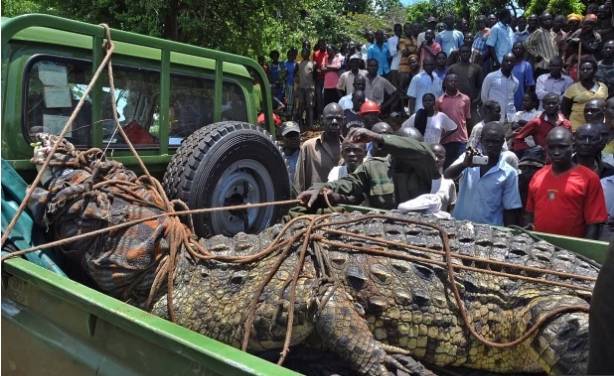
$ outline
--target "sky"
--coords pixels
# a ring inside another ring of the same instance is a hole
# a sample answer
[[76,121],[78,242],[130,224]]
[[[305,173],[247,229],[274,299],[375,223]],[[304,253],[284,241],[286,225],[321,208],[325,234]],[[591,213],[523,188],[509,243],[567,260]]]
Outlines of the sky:
[[403,5],[406,6],[414,4],[421,1],[425,1],[423,0],[400,0]]

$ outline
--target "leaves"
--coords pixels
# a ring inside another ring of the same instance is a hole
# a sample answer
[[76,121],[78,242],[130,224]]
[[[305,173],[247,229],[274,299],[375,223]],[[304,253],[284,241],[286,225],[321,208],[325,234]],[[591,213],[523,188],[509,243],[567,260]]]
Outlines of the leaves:
[[[439,18],[451,13],[474,21],[477,15],[491,13],[507,5],[510,0],[425,0],[405,8],[401,6],[400,0],[311,0],[295,1],[273,0],[240,0],[228,1],[204,0],[1,0],[3,16],[10,17],[26,13],[47,13],[92,23],[106,22],[114,28],[171,39],[192,44],[251,56],[266,55],[273,49],[279,50],[283,60],[287,50],[292,47],[299,48],[304,40],[309,40],[312,46],[318,38],[324,38],[331,43],[350,41],[364,43],[364,30],[391,30],[393,24],[414,21],[424,23],[431,14]],[[519,0],[527,3],[527,11],[539,13],[545,9],[558,13],[582,12],[584,6],[581,0]]]

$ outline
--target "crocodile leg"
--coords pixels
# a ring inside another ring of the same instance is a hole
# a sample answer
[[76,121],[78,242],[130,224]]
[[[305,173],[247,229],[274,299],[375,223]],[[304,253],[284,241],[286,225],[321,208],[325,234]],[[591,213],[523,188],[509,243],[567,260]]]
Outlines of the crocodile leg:
[[367,322],[359,313],[352,302],[351,297],[342,290],[333,288],[329,290],[330,297],[327,298],[318,315],[315,323],[317,332],[326,347],[334,351],[343,359],[349,362],[360,375],[371,376],[392,375],[390,369],[403,371],[412,374],[428,374],[427,370],[409,356],[404,356],[406,367],[385,351],[386,346],[375,339],[368,326]]
[[[529,346],[538,357],[538,361],[549,374],[585,374],[588,362],[588,313],[584,312],[564,313],[551,320],[542,327]],[[533,322],[544,313],[561,306],[585,302],[576,297],[566,296],[553,296],[538,302],[532,309]],[[536,313],[537,309],[540,313]]]

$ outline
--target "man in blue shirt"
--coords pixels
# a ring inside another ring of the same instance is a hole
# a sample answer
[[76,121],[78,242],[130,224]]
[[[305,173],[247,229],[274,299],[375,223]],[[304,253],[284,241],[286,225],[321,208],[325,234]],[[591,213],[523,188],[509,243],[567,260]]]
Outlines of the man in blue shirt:
[[386,76],[390,71],[390,61],[389,63],[390,54],[387,43],[385,43],[383,30],[378,30],[375,34],[375,42],[368,49],[368,59],[375,59],[378,63],[378,70],[377,74],[381,76]]
[[446,53],[446,56],[450,56],[451,52],[459,49],[463,45],[464,39],[463,33],[461,31],[454,29],[454,15],[448,15],[444,18],[445,30],[439,33],[436,38],[436,41],[441,45],[442,51]]
[[518,212],[522,205],[518,187],[518,172],[506,162],[502,155],[502,145],[505,140],[503,126],[498,122],[491,122],[484,125],[480,140],[484,153],[489,159],[483,163],[474,163],[474,156],[478,155],[474,149],[470,149],[448,168],[444,174],[445,178],[453,179],[460,178],[458,199],[452,215],[456,219],[463,219],[492,225],[507,226],[518,223]]
[[492,28],[486,43],[489,53],[484,58],[485,61],[488,56],[493,56],[495,65],[493,68],[498,68],[498,65],[502,63],[503,58],[506,54],[511,52],[513,47],[514,33],[510,26],[511,18],[510,10],[504,9],[499,14],[499,21]]

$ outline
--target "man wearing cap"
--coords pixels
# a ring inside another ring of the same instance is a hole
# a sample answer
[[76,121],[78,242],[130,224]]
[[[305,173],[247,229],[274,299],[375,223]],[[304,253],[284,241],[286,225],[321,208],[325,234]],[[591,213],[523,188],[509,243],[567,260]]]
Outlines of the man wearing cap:
[[578,43],[581,43],[581,51],[582,55],[590,54],[597,55],[600,53],[602,39],[599,33],[597,33],[594,29],[597,23],[597,17],[593,14],[587,14],[581,24],[581,28],[570,34],[567,38],[567,44],[576,54],[578,50]]
[[373,125],[381,121],[379,117],[380,111],[380,106],[376,103],[370,100],[365,100],[360,107],[359,114],[363,121],[366,128],[370,129]]
[[371,207],[386,209],[395,209],[400,202],[404,202],[425,193],[430,193],[432,181],[439,177],[435,157],[428,144],[407,137],[389,134],[379,134],[364,128],[354,128],[348,136],[352,142],[364,143],[373,141],[377,144],[376,148],[382,149],[385,154],[390,154],[390,158],[386,157],[372,157],[359,166],[354,172],[336,181],[317,186],[313,186],[308,190],[300,193],[298,197],[302,204],[311,208],[319,197],[326,195],[333,204],[348,203],[348,198],[362,196],[366,197]]
[[287,161],[290,180],[293,182],[300,149],[300,128],[297,122],[291,121],[283,122],[281,133],[283,140],[283,150]]
[[359,75],[365,77],[368,71],[359,69],[361,58],[361,56],[357,54],[351,56],[348,64],[349,70],[341,74],[337,83],[336,87],[339,92],[339,97],[341,98],[347,95],[351,95],[354,90],[354,84],[355,78]]
[[418,34],[417,41],[417,46],[420,46],[425,40],[425,35],[426,30],[432,30],[435,34],[435,38],[437,35],[437,30],[436,28],[437,24],[437,20],[435,17],[431,16],[427,19],[427,23],[425,29],[425,31],[423,31]]

